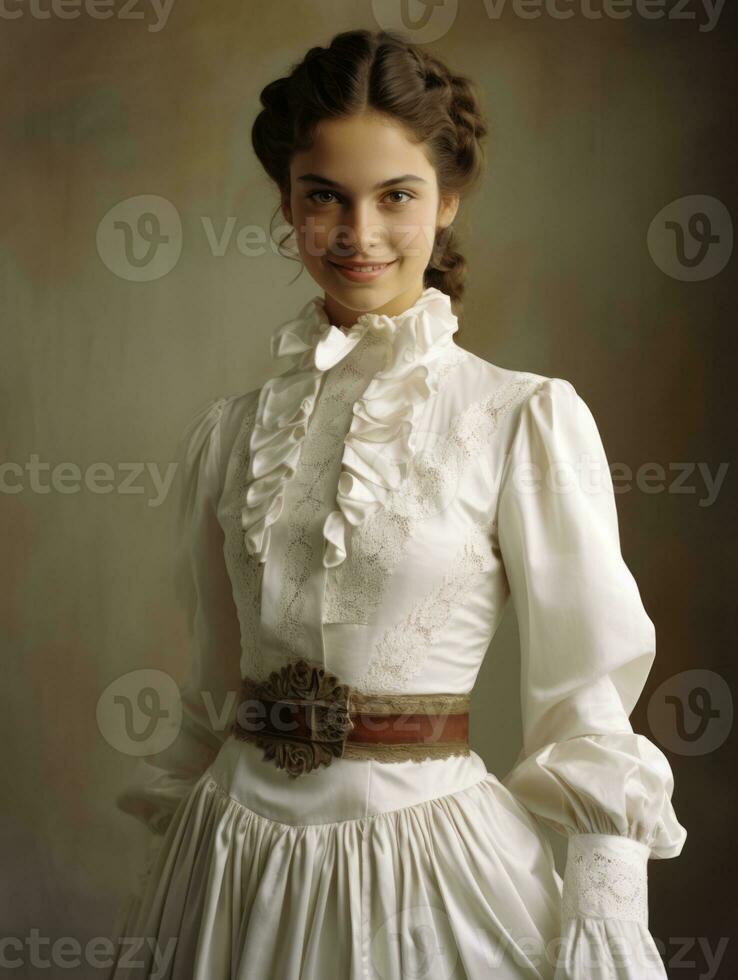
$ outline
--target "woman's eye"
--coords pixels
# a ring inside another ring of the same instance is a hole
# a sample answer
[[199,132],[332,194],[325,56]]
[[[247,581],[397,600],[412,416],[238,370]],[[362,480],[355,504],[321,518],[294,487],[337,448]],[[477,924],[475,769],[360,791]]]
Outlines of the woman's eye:
[[335,194],[333,192],[326,190],[318,190],[308,195],[311,200],[315,200],[316,203],[323,204],[332,203],[332,201],[321,200],[317,200],[318,195],[327,195],[330,197],[335,197]]
[[[393,195],[404,195],[408,199],[412,199],[412,195],[405,191],[399,190],[391,191],[388,196]],[[395,200],[390,203],[396,203],[401,204],[406,202],[401,200],[401,201]]]

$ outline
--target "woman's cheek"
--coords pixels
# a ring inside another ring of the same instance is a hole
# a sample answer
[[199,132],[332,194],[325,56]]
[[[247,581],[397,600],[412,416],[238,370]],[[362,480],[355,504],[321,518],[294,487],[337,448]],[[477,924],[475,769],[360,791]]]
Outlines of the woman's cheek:
[[311,213],[305,213],[298,225],[299,239],[302,251],[311,257],[320,258],[330,251],[332,228],[332,224],[325,215],[318,215]]
[[434,228],[432,217],[428,216],[423,209],[415,209],[406,214],[403,220],[397,224],[394,231],[393,238],[397,252],[402,254],[409,258],[420,259],[430,254],[432,249]]

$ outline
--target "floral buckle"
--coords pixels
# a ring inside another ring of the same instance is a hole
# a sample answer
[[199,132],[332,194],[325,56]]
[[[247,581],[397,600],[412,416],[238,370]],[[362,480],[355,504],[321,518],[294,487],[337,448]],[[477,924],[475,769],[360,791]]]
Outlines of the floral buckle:
[[261,682],[243,677],[242,696],[231,731],[237,739],[253,742],[264,749],[263,759],[270,760],[294,778],[322,766],[329,766],[333,759],[343,756],[347,736],[354,726],[350,717],[351,687],[321,666],[312,665],[300,658],[269,674],[268,680]]

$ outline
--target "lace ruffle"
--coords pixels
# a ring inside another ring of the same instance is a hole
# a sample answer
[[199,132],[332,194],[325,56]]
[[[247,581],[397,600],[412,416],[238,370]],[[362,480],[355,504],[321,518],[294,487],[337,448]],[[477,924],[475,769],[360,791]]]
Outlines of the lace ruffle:
[[436,368],[458,325],[447,295],[434,287],[427,287],[413,306],[398,316],[363,313],[347,333],[330,323],[322,297],[315,297],[302,308],[297,317],[281,325],[272,336],[271,349],[273,358],[298,357],[289,370],[267,381],[260,392],[256,422],[251,436],[248,486],[242,520],[247,551],[264,562],[269,549],[269,530],[282,512],[286,482],[295,474],[302,445],[324,374],[350,352],[369,329],[389,343],[386,366],[374,375],[362,397],[354,404],[352,423],[345,439],[335,507],[324,522],[324,567],[333,567],[345,560],[351,528],[360,524],[404,478],[414,453],[413,432],[424,403],[437,386]]

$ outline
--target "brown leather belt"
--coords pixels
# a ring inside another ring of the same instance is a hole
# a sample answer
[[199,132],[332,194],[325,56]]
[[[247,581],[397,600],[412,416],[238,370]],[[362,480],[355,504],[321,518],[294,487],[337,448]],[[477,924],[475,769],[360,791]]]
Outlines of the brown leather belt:
[[237,739],[253,742],[264,749],[264,757],[293,776],[301,775],[318,767],[330,765],[334,758],[392,761],[417,760],[469,754],[469,694],[367,694],[355,690],[321,666],[300,659],[287,664],[263,682],[247,677],[242,678],[242,696],[230,731]]

